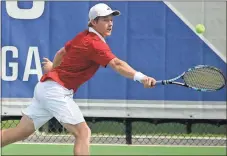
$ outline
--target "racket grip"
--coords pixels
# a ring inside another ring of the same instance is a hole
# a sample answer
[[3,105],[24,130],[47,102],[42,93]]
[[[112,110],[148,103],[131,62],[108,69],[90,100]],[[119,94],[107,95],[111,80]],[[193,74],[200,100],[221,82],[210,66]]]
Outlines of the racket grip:
[[157,81],[156,80],[156,85],[163,85],[163,81],[161,80]]

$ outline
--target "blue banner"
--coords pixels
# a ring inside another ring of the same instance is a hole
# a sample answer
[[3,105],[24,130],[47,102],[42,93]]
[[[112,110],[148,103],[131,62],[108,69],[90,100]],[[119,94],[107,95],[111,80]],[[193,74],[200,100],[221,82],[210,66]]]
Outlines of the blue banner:
[[[1,50],[2,54],[2,98],[31,98],[33,95],[33,90],[36,84],[42,75],[41,63],[43,57],[47,57],[52,60],[57,50],[61,48],[67,41],[71,39],[78,33],[87,28],[89,8],[99,2],[47,2],[43,1],[31,2],[6,2],[1,2],[2,34],[1,38],[2,40]],[[107,4],[113,9],[117,9],[121,11],[121,16],[114,18],[114,26],[112,36],[108,37],[107,41],[113,52],[121,59],[126,61],[134,68],[157,79],[168,79],[176,76],[191,67],[200,64],[206,64],[215,66],[221,69],[226,73],[226,63],[219,58],[210,47],[206,44],[162,2],[108,2]],[[217,92],[207,93],[203,93],[177,86],[158,86],[153,89],[144,89],[142,85],[131,80],[124,78],[109,68],[105,69],[101,68],[93,78],[81,87],[75,95],[75,98],[84,99],[107,99],[150,100],[172,100],[195,101],[226,101],[226,89]]]

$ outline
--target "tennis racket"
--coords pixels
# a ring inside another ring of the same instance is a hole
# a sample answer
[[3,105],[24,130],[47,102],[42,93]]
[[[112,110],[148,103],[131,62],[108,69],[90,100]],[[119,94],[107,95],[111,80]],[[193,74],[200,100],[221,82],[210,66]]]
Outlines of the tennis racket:
[[[167,80],[161,80],[156,82],[156,85],[160,85],[158,84],[164,85],[173,84],[177,85],[182,86],[193,89],[197,91],[207,92],[216,91],[217,91],[223,88],[226,84],[226,79],[224,75],[221,70],[215,67],[207,65],[200,65],[190,68],[185,72],[174,78]],[[184,82],[179,82],[178,80],[182,80]]]

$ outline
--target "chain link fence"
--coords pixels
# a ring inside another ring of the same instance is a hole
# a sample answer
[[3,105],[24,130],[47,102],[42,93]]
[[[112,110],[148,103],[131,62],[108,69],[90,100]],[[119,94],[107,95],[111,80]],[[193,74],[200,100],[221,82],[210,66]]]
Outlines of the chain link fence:
[[[85,118],[92,132],[91,143],[98,144],[126,144],[149,145],[173,145],[214,146],[226,146],[226,140],[227,120],[198,120],[156,119],[142,119],[120,118],[90,118]],[[57,120],[53,118],[32,135],[22,142],[50,143],[74,143],[75,139]],[[19,123],[20,117],[9,117],[7,118],[2,118],[2,122],[1,125],[2,129],[10,128],[14,127]]]

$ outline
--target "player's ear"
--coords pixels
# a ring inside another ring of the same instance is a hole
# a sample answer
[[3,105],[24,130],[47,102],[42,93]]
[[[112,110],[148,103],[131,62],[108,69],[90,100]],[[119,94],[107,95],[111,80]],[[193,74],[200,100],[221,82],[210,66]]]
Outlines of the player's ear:
[[97,19],[93,19],[93,21],[92,19],[90,23],[93,25],[91,26],[95,26],[97,24],[98,20]]
[[95,24],[95,20],[91,20],[90,23],[93,27]]
[[94,26],[97,24],[100,18],[101,17],[96,17],[95,19],[91,20],[91,22],[90,23]]

